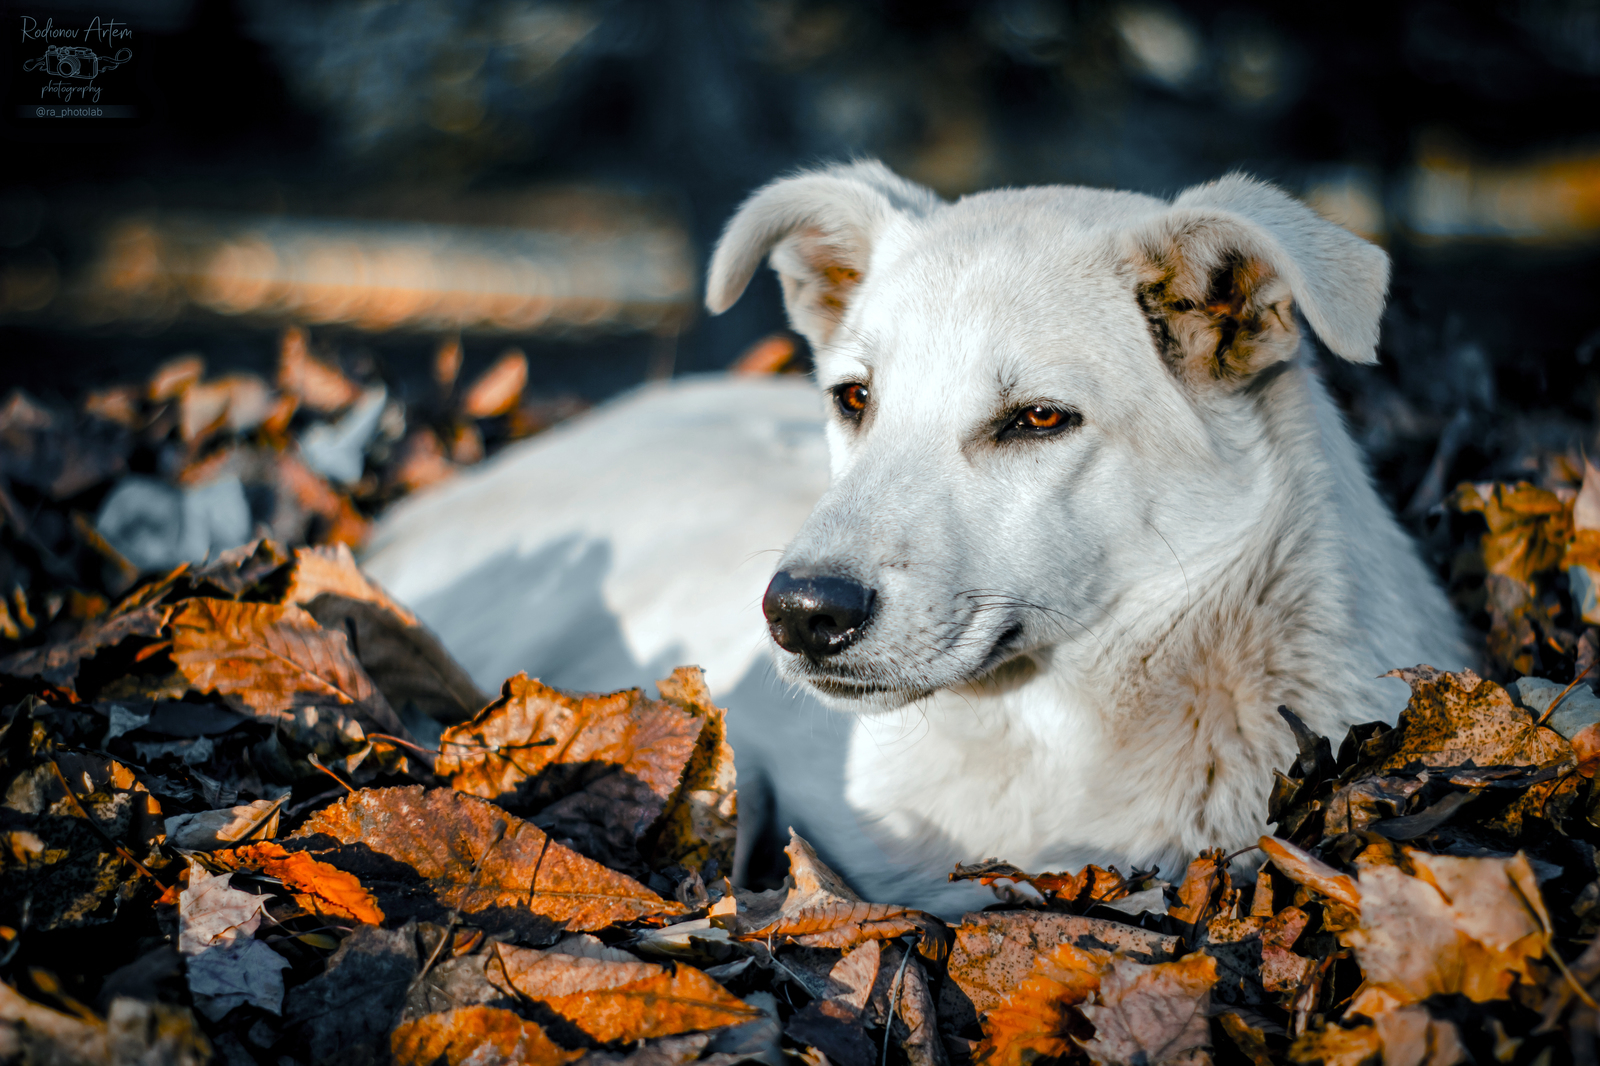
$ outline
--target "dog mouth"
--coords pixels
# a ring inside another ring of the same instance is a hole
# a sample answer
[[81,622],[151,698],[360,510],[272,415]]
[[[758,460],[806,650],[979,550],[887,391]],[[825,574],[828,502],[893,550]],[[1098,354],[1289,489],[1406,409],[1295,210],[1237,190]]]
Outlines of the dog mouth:
[[1007,666],[1023,657],[1024,627],[1017,623],[1009,626],[998,635],[979,664],[959,678],[953,678],[947,683],[934,685],[892,684],[842,677],[837,674],[803,671],[802,681],[823,696],[838,700],[880,703],[887,698],[897,704],[912,702],[930,695],[941,688],[981,681],[1003,671]]

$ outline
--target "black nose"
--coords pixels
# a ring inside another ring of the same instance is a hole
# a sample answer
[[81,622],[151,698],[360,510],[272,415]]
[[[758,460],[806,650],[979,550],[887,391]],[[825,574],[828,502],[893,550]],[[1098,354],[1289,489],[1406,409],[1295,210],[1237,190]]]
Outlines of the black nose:
[[763,607],[772,637],[785,650],[819,657],[839,653],[857,639],[872,613],[875,591],[849,579],[831,576],[797,577],[781,570],[774,576],[763,597]]

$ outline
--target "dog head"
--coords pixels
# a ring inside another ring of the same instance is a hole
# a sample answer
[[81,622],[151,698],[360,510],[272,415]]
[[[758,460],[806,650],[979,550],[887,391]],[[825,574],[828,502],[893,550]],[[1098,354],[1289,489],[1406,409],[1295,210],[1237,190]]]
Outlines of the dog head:
[[1053,659],[1091,671],[1119,641],[1160,631],[1184,607],[1185,587],[1237,558],[1241,533],[1268,513],[1276,431],[1262,413],[1263,397],[1300,350],[1302,318],[1335,354],[1372,363],[1388,273],[1387,256],[1271,186],[1237,175],[1191,189],[1169,202],[1135,194],[1062,187],[993,191],[949,203],[868,161],[784,178],[755,193],[730,222],[710,265],[706,304],[715,313],[731,306],[765,256],[780,276],[790,322],[810,341],[828,407],[832,486],[782,558],[763,604],[786,677],[809,684],[836,706],[857,710],[894,707],[947,687],[1004,684]]

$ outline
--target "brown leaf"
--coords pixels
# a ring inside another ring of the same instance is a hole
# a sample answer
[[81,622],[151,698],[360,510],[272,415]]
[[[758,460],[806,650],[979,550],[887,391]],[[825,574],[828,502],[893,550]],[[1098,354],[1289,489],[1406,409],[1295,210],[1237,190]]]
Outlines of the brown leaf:
[[1275,1059],[1268,1044],[1265,1031],[1251,1024],[1238,1013],[1230,1011],[1221,1014],[1218,1019],[1223,1029],[1232,1040],[1241,1053],[1255,1066],[1273,1066]]
[[385,916],[374,897],[364,889],[358,878],[331,865],[317,861],[305,852],[289,852],[279,843],[265,842],[241,847],[216,855],[218,862],[234,862],[280,880],[306,910],[324,918],[376,925],[383,923]]
[[[314,814],[286,843],[358,876],[393,921],[413,916],[440,922],[457,906],[463,918],[490,932],[511,931],[529,939],[552,938],[561,929],[598,930],[616,922],[683,913],[685,908],[549,839],[543,831],[487,802],[450,789],[411,787],[361,790]],[[323,849],[325,837],[349,847]]]
[[1490,571],[1527,583],[1536,575],[1559,564],[1573,532],[1572,507],[1555,494],[1520,481],[1517,485],[1495,484],[1485,497],[1467,483],[1456,490],[1455,505],[1459,511],[1481,511],[1489,528],[1481,543],[1484,562]]
[[1000,1002],[982,1015],[983,1040],[973,1054],[978,1066],[1029,1066],[1036,1058],[1064,1058],[1078,1051],[1073,1039],[1086,1040],[1094,1030],[1074,1007],[1087,1001],[1100,987],[1101,976],[1111,957],[1108,952],[1081,948],[1064,941],[1049,952],[1038,957],[1031,972]]
[[1469,669],[1456,674],[1421,666],[1385,674],[1406,680],[1413,693],[1397,727],[1399,743],[1375,770],[1379,772],[1399,770],[1416,762],[1428,767],[1455,767],[1471,760],[1478,766],[1538,766],[1573,756],[1569,743],[1553,730],[1536,725],[1533,714],[1516,704],[1500,685],[1480,678]]
[[568,695],[520,674],[504,683],[501,697],[468,722],[444,731],[434,771],[461,791],[487,798],[517,812],[538,812],[539,823],[590,856],[615,867],[644,874],[637,847],[661,817],[697,747],[705,723],[684,706],[645,698],[638,689],[603,695]]
[[1288,842],[1269,836],[1262,836],[1259,841],[1260,846],[1276,869],[1292,880],[1322,894],[1351,909],[1359,911],[1361,904],[1361,890],[1355,879],[1329,866],[1309,853]]
[[461,402],[462,413],[468,418],[487,418],[505,414],[515,408],[528,379],[528,360],[520,349],[510,348],[468,388]]
[[946,982],[940,996],[940,1018],[957,1029],[977,1022],[983,1013],[996,1008],[1031,973],[1036,961],[1065,943],[1087,951],[1112,951],[1149,963],[1174,959],[1182,943],[1178,938],[1102,919],[1039,911],[1000,911],[969,914],[955,929]]
[[5,1046],[8,1062],[71,1064],[75,1066],[119,1066],[124,1063],[161,1063],[165,1066],[202,1066],[211,1060],[211,1046],[188,1009],[124,997],[114,998],[103,1023],[64,1014],[22,996],[9,986],[0,982],[0,1046]]
[[291,327],[284,332],[281,344],[278,377],[278,387],[299,399],[301,404],[314,411],[328,413],[350,405],[359,395],[361,390],[336,367],[315,358],[310,352],[306,333],[301,327]]
[[1197,952],[1176,961],[1147,966],[1127,959],[1114,959],[1103,976],[1094,1002],[1080,1009],[1095,1027],[1095,1037],[1082,1045],[1095,1063],[1143,1062],[1155,1066],[1166,1062],[1195,1061],[1190,1056],[1210,1045],[1210,1030],[1207,1018],[1210,991],[1218,977],[1215,958]]
[[584,1050],[567,1050],[554,1043],[536,1023],[524,1020],[509,1010],[485,1006],[469,1006],[441,1013],[431,1014],[399,1025],[392,1034],[390,1048],[397,1066],[478,1066],[491,1063],[522,1064],[529,1066],[561,1066],[583,1056]]
[[735,1025],[760,1019],[762,1012],[733,996],[701,971],[681,964],[672,969],[644,962],[622,962],[512,946],[504,943],[494,945],[495,959],[489,970],[490,980],[529,999],[545,1004],[598,1041],[638,1040]]
[[986,886],[1002,880],[1029,884],[1053,903],[1086,907],[1090,904],[1120,899],[1128,894],[1127,881],[1114,867],[1108,870],[1094,865],[1084,866],[1077,874],[1052,872],[1030,874],[1009,863],[992,859],[972,864],[959,864],[948,876],[949,881],[976,880]]
[[200,355],[190,354],[175,357],[161,364],[152,375],[147,386],[147,397],[154,402],[163,402],[180,396],[192,386],[200,381],[204,373],[204,360]]
[[[737,834],[737,801],[734,753],[727,740],[726,711],[712,704],[702,671],[696,667],[682,667],[657,684],[662,700],[699,718],[703,724],[693,752],[683,770],[678,788],[666,807],[650,850],[651,863],[659,868],[674,863],[701,873],[708,880],[731,873]],[[707,865],[715,860],[715,871]]]
[[1179,901],[1167,911],[1175,920],[1192,925],[1200,923],[1214,910],[1219,899],[1231,886],[1225,853],[1221,848],[1203,851],[1190,863],[1178,892]]
[[157,638],[174,610],[168,606],[151,604],[90,623],[77,637],[67,641],[19,652],[0,660],[0,673],[21,677],[38,677],[52,684],[66,686],[74,685],[81,661],[92,657],[102,649],[112,647],[131,637]]
[[789,890],[777,916],[756,929],[740,927],[736,938],[746,940],[786,939],[807,947],[844,949],[871,939],[891,939],[911,933],[918,934],[920,953],[942,964],[949,948],[949,934],[942,922],[927,913],[902,906],[865,903],[835,872],[823,864],[809,844],[790,828],[791,840],[786,850],[790,860]]
[[409,701],[431,716],[447,721],[459,721],[471,716],[488,702],[465,671],[418,620],[359,570],[346,544],[296,550],[290,586],[283,602],[303,606],[324,628],[339,632],[354,632],[356,654],[367,673],[392,706],[402,707]]
[[406,736],[400,721],[350,651],[346,634],[325,630],[299,606],[195,598],[184,602],[172,619],[172,660],[197,691],[223,693],[232,703],[273,719],[300,705],[352,705],[385,731]]
[[1297,1063],[1327,1066],[1363,1066],[1377,1061],[1382,1049],[1382,1044],[1376,1029],[1371,1026],[1360,1026],[1349,1029],[1330,1024],[1326,1028],[1301,1035],[1290,1048],[1290,1059]]

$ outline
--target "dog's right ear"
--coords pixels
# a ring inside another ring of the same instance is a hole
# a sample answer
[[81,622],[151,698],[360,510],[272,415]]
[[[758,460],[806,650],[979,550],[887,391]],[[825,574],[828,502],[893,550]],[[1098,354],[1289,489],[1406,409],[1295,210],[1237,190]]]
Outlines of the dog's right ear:
[[942,203],[934,192],[898,177],[878,161],[864,161],[806,173],[772,182],[749,198],[729,222],[712,257],[707,279],[706,306],[715,315],[727,310],[743,292],[762,258],[770,253],[770,263],[779,276],[792,327],[817,348],[829,341],[845,311],[854,289],[866,276],[875,246],[888,224],[900,217],[926,215]]

